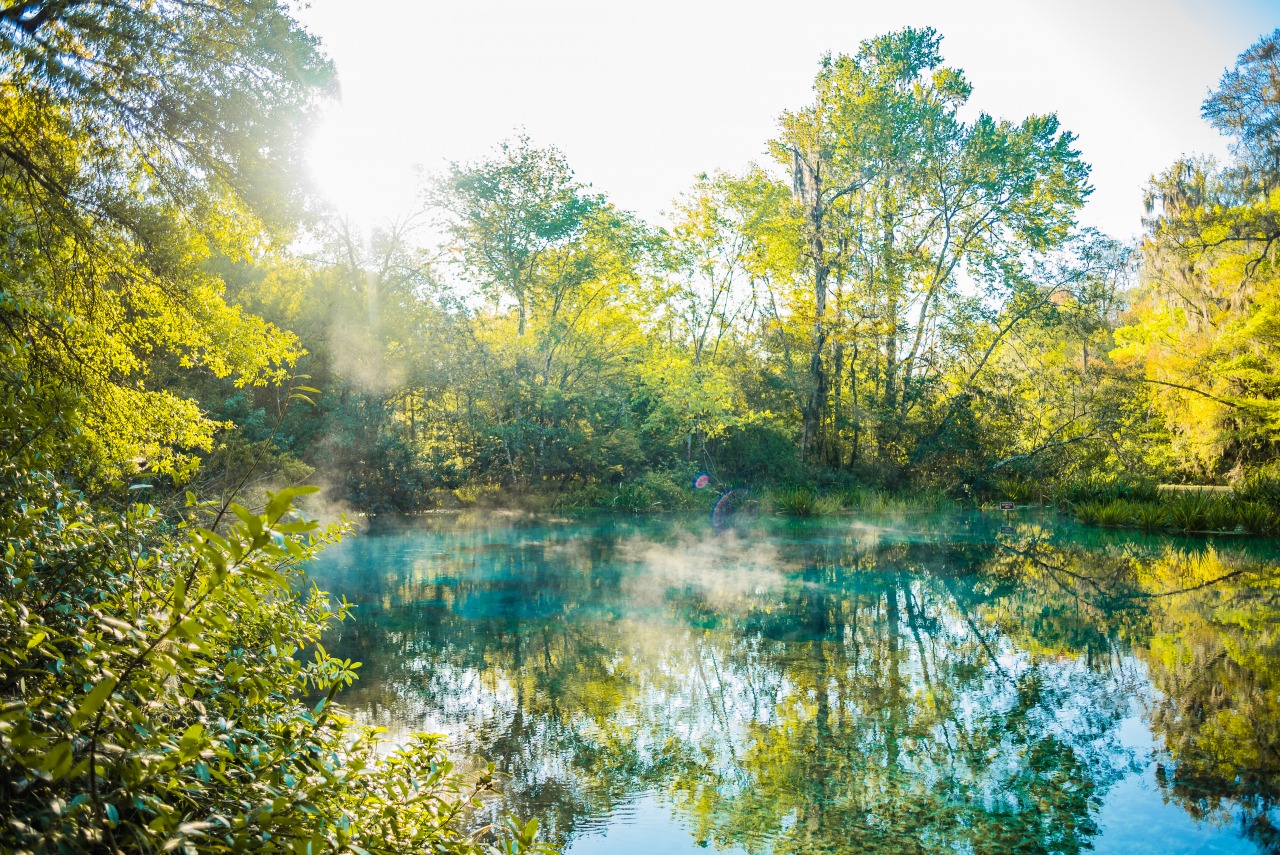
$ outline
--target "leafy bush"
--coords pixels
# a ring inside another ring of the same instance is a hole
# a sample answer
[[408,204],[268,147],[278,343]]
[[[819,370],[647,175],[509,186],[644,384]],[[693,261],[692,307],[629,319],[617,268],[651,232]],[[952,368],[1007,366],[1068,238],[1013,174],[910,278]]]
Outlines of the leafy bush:
[[797,439],[792,430],[772,419],[745,422],[730,429],[716,443],[716,457],[722,468],[721,474],[725,479],[738,483],[754,484],[785,483],[804,477],[804,466],[799,455]]
[[995,481],[994,488],[998,498],[1022,504],[1028,504],[1040,497],[1043,492],[1043,482],[1031,479],[1021,474],[1015,474]]
[[692,491],[685,483],[677,481],[675,477],[664,473],[651,472],[619,485],[612,502],[613,507],[617,510],[629,513],[640,513],[687,510],[706,500]]
[[[0,531],[6,558],[0,565],[0,823],[0,850],[25,852],[138,851],[408,852],[479,853],[547,851],[533,842],[537,826],[513,823],[474,838],[467,827],[469,808],[494,785],[491,769],[467,778],[454,772],[438,736],[420,736],[384,759],[375,746],[378,730],[354,726],[332,702],[338,689],[354,680],[359,664],[329,656],[317,642],[327,622],[345,617],[347,606],[306,585],[300,566],[339,533],[290,519],[291,501],[305,490],[276,493],[260,516],[233,505],[220,511],[189,504],[186,521],[175,525],[144,504],[122,512],[98,510],[45,475],[29,473],[30,454],[8,455],[0,479]],[[307,692],[324,693],[318,704],[303,704]]]

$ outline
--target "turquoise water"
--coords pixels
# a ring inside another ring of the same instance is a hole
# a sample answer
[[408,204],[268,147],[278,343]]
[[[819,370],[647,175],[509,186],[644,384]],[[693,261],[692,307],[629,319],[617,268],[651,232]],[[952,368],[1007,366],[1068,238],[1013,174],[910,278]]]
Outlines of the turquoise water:
[[449,733],[457,756],[491,758],[505,776],[503,808],[541,821],[546,836],[572,853],[687,853],[1022,852],[1227,853],[1280,851],[1275,802],[1280,783],[1280,586],[1272,554],[1256,544],[1114,536],[1025,515],[1003,530],[991,514],[830,519],[811,523],[759,520],[719,535],[702,518],[543,523],[458,518],[394,532],[360,535],[326,552],[312,572],[320,586],[357,603],[356,615],[325,639],[331,652],[363,662],[360,680],[342,699],[358,718],[400,736],[420,729]]

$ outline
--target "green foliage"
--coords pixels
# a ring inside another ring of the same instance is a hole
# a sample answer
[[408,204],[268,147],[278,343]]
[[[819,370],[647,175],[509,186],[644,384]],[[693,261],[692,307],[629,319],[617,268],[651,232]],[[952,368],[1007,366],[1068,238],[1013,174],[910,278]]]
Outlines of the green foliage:
[[841,498],[842,506],[857,511],[872,513],[935,512],[955,507],[955,502],[943,492],[934,489],[904,490],[896,492],[859,487],[854,487],[845,492]]
[[1259,502],[1243,500],[1238,496],[1205,490],[1187,489],[1162,493],[1152,499],[1143,497],[1081,500],[1071,506],[1072,513],[1082,523],[1107,527],[1135,527],[1148,532],[1163,531],[1190,533],[1222,532],[1273,535],[1280,532],[1280,516],[1273,509]]
[[330,83],[330,64],[277,0],[168,4],[40,1],[7,6],[0,14],[0,63],[6,68],[4,93],[0,95],[0,218],[6,236],[3,286],[0,291],[0,335],[18,345],[27,375],[52,378],[82,395],[81,425],[86,444],[75,466],[108,479],[129,469],[128,460],[180,478],[191,473],[196,451],[209,450],[216,425],[193,401],[148,379],[155,360],[163,358],[187,368],[199,366],[244,387],[281,380],[300,351],[296,338],[229,304],[208,263],[217,256],[246,257],[293,224],[299,211],[299,185],[292,181],[303,163],[302,134]]
[[1196,532],[1228,528],[1230,516],[1226,511],[1226,501],[1217,494],[1206,491],[1188,490],[1175,493],[1169,501],[1169,513],[1173,528],[1187,532]]
[[1280,529],[1280,517],[1273,508],[1267,505],[1255,502],[1241,502],[1233,505],[1234,517],[1238,525],[1246,531],[1254,534],[1269,535],[1277,533]]
[[1143,280],[1133,297],[1127,324],[1117,331],[1116,361],[1140,370],[1139,378],[1150,385],[1152,400],[1171,430],[1174,447],[1188,475],[1218,477],[1273,460],[1277,452],[1280,405],[1280,284],[1272,249],[1280,233],[1280,174],[1276,170],[1274,119],[1280,103],[1274,83],[1278,30],[1245,52],[1202,106],[1205,117],[1231,138],[1235,159],[1223,165],[1207,159],[1182,159],[1157,177],[1148,191],[1148,234],[1143,247]]
[[1156,500],[1160,494],[1155,482],[1141,479],[1130,479],[1121,477],[1092,475],[1084,478],[1071,480],[1054,485],[1053,494],[1057,502],[1071,506],[1090,501],[1103,503],[1121,499],[1147,502]]
[[[317,532],[313,523],[288,521],[297,489],[274,494],[261,516],[232,504],[225,513],[196,505],[175,529],[144,504],[116,513],[96,511],[43,475],[9,468],[0,487],[0,540],[7,554],[0,580],[0,696],[0,754],[6,795],[1,839],[7,849],[32,852],[182,849],[186,851],[402,851],[431,847],[434,851],[464,853],[532,851],[534,827],[495,830],[487,839],[467,832],[467,809],[494,785],[492,770],[467,779],[454,772],[439,737],[420,736],[382,760],[375,730],[355,727],[333,703],[337,690],[355,679],[359,663],[331,657],[317,641],[326,623],[348,611],[317,590],[300,589],[301,565],[338,532]],[[303,703],[309,691],[324,695],[318,704]]]
[[700,505],[706,504],[709,493],[696,493],[689,488],[687,479],[678,479],[671,474],[651,472],[619,485],[611,502],[613,508],[620,511],[630,513],[664,512],[694,509]]
[[1121,499],[1116,499],[1099,506],[1096,510],[1096,523],[1104,527],[1118,527],[1131,524],[1134,518],[1132,503]]
[[838,512],[842,506],[841,497],[834,495],[821,495],[814,488],[798,485],[794,485],[769,491],[766,497],[766,503],[777,513],[785,516],[802,517],[814,517],[831,515]]
[[[1014,124],[979,113],[971,123],[960,117],[972,90],[962,71],[942,65],[941,37],[931,29],[906,28],[864,41],[855,55],[826,56],[815,81],[813,104],[784,114],[770,152],[790,176],[795,201],[789,240],[769,239],[776,261],[788,263],[786,302],[787,349],[803,353],[808,372],[795,381],[806,456],[827,466],[868,456],[900,467],[908,454],[917,460],[942,448],[933,442],[951,428],[1000,340],[1053,302],[1054,278],[1037,274],[1044,254],[1068,242],[1076,209],[1084,202],[1088,169],[1054,116],[1033,116]],[[949,366],[926,356],[941,349],[956,355]],[[966,273],[969,289],[958,287]]]
[[1280,513],[1280,472],[1274,467],[1266,467],[1252,471],[1233,486],[1232,493],[1239,502],[1256,503]]
[[1133,524],[1147,532],[1162,530],[1170,526],[1172,522],[1170,511],[1167,507],[1158,503],[1138,502],[1133,505],[1131,513]]

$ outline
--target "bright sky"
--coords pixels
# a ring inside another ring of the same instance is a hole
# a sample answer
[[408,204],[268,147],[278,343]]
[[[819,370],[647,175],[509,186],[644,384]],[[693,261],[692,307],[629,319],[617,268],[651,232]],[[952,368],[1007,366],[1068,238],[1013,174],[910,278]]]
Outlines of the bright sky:
[[942,34],[944,61],[965,71],[974,88],[970,104],[1003,119],[1056,111],[1092,168],[1094,191],[1081,220],[1122,238],[1139,232],[1142,190],[1150,176],[1184,153],[1225,153],[1224,143],[1199,117],[1199,103],[1241,52],[1280,24],[1280,0],[846,0],[842,2],[731,0],[651,0],[626,4],[595,0],[388,0],[359,4],[344,0],[315,0],[299,14],[336,63],[343,95],[315,134],[311,160],[318,185],[339,209],[363,225],[407,213],[413,204],[417,173],[485,156],[498,141],[523,127],[537,144],[559,146],[579,176],[619,204],[654,222],[700,171],[740,169],[752,160],[762,161],[780,111],[806,105],[822,53],[854,53],[862,39],[907,25],[932,26]]

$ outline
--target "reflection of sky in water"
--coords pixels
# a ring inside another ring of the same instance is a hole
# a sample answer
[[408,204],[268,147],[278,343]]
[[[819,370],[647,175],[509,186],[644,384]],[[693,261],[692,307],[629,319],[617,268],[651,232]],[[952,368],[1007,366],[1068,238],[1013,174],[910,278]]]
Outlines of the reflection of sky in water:
[[[450,733],[459,752],[492,758],[507,777],[507,802],[521,816],[534,816],[574,855],[602,852],[808,852],[917,851],[1000,852],[1249,852],[1231,782],[1179,784],[1167,743],[1202,752],[1183,710],[1154,686],[1149,667],[1171,669],[1165,683],[1176,687],[1183,671],[1146,651],[1153,636],[1180,643],[1173,604],[1204,594],[1121,602],[1082,574],[1107,575],[1118,560],[1155,561],[1173,545],[1203,551],[1204,544],[1081,530],[1041,517],[1022,520],[1014,537],[998,537],[1001,518],[971,514],[797,523],[762,521],[716,536],[702,520],[612,520],[560,525],[463,525],[443,521],[436,528],[357,537],[327,552],[313,571],[320,586],[358,603],[357,615],[328,638],[333,653],[366,663],[344,702],[361,720],[388,727],[394,735],[429,729]],[[1256,770],[1247,808],[1254,820],[1270,818],[1270,770]],[[1230,560],[1268,561],[1257,545],[1221,547]],[[1177,735],[1153,737],[1153,709]],[[1038,564],[1018,565],[1010,548],[1032,553]]]

